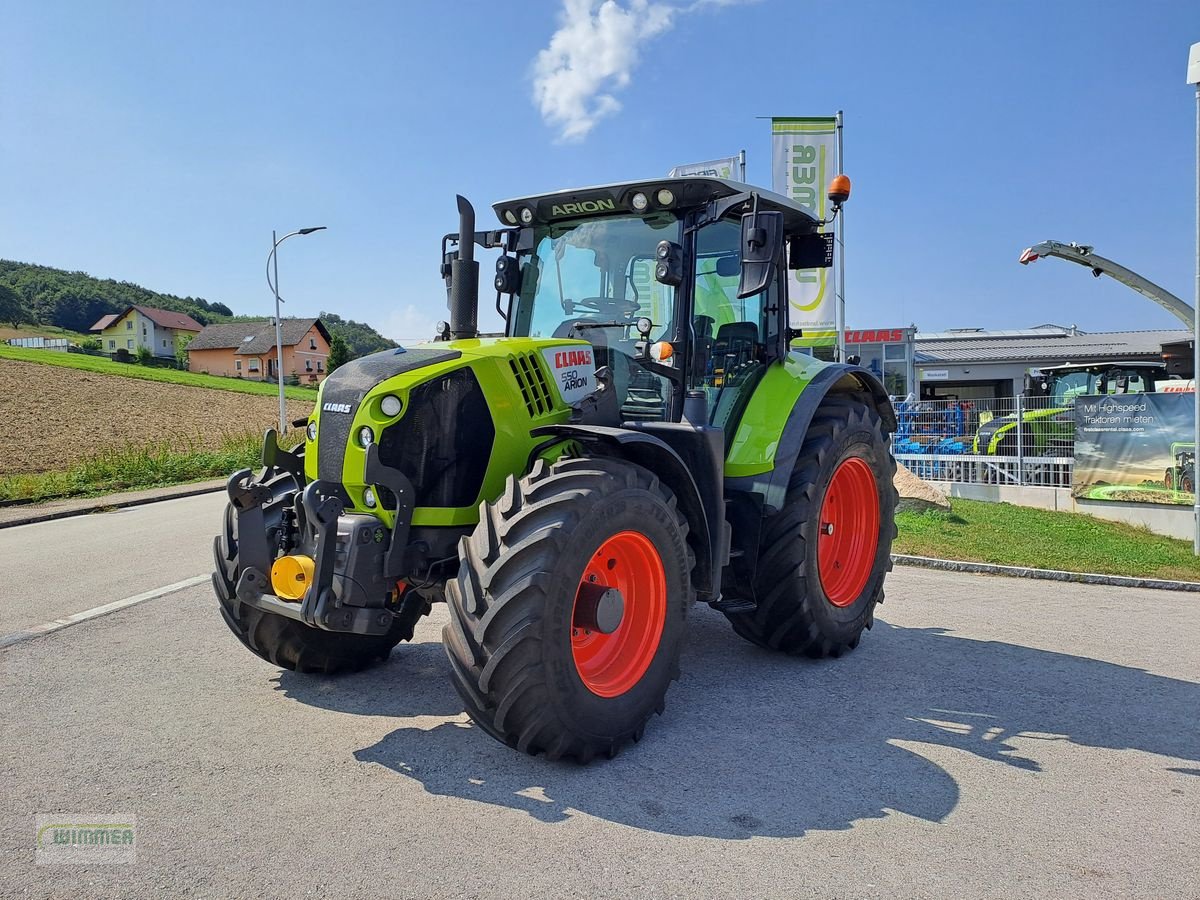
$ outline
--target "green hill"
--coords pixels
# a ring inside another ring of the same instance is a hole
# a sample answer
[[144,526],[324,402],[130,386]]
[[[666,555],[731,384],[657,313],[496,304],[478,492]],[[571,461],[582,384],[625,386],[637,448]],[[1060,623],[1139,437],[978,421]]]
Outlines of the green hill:
[[[84,333],[104,315],[120,312],[131,305],[142,305],[185,313],[204,324],[248,319],[243,316],[236,316],[226,304],[201,298],[160,293],[130,282],[94,278],[83,272],[73,272],[40,265],[0,259],[0,288],[12,288],[22,313],[19,317],[26,324],[52,325],[66,330]],[[331,333],[340,335],[347,344],[353,357],[396,346],[395,342],[385,338],[367,324],[343,319],[337,314],[322,312],[321,316]]]

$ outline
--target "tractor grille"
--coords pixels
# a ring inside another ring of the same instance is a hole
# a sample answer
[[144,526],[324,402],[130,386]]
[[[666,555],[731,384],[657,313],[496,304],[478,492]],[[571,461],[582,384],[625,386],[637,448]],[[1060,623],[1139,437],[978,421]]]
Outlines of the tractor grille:
[[536,353],[518,354],[509,360],[516,382],[531,418],[549,414],[553,408],[553,399],[548,382]]
[[[477,502],[493,447],[495,430],[487,401],[471,368],[460,368],[414,388],[410,393],[407,412],[401,420],[383,430],[379,440],[379,461],[403,472],[414,485],[416,505],[421,507],[458,508],[472,506]],[[385,497],[384,505],[394,509],[395,498]]]

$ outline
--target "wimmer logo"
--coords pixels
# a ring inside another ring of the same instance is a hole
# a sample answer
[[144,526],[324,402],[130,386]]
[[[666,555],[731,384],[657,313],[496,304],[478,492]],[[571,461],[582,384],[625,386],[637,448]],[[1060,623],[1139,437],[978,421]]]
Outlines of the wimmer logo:
[[129,815],[100,815],[68,816],[38,815],[36,821],[35,862],[40,865],[67,864],[126,864],[135,862],[137,837],[135,816]]

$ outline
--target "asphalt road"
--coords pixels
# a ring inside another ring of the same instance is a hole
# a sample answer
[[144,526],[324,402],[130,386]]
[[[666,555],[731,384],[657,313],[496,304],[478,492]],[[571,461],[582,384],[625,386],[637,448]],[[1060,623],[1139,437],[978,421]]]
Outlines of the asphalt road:
[[[782,658],[746,645],[708,608],[695,610],[681,680],[641,744],[612,761],[581,768],[517,755],[469,725],[451,685],[438,637],[445,613],[441,608],[379,670],[333,680],[281,672],[252,656],[225,630],[206,585],[188,588],[0,650],[0,896],[774,897],[1200,896],[1200,600],[1192,595],[896,570],[875,628],[849,657],[817,663]],[[222,499],[213,495],[0,531],[0,636],[204,573]],[[35,866],[34,819],[39,814],[137,816],[138,861],[122,866]]]

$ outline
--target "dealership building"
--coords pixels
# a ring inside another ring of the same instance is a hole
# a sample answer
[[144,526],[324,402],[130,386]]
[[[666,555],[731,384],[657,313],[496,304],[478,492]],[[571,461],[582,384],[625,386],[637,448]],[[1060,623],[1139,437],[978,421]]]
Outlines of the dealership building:
[[911,393],[924,400],[945,399],[972,400],[1013,397],[1024,391],[1025,376],[1030,370],[1067,363],[1120,362],[1163,362],[1163,347],[1171,345],[1190,360],[1192,334],[1186,329],[1107,332],[1086,332],[1075,327],[1049,324],[1023,330],[955,329],[943,332],[919,332],[916,327],[846,330],[847,355],[880,377],[890,395],[901,400]]

